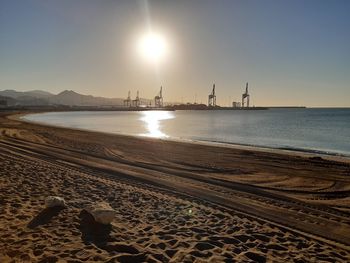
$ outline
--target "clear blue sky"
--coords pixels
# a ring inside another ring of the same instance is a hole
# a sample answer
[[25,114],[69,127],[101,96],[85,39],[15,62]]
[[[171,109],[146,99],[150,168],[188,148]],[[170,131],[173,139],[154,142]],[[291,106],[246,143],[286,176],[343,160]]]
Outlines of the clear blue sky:
[[[233,100],[239,100],[246,81],[250,83],[252,104],[260,105],[350,106],[350,1],[333,0],[275,1],[254,0],[180,1],[143,1],[35,0],[0,0],[0,89],[32,90],[40,89],[56,93],[69,88],[80,93],[111,97],[124,97],[130,89],[133,97],[138,89],[142,97],[153,97],[163,84],[165,101],[193,101],[196,93],[198,102],[206,102],[213,82],[217,84],[217,101],[224,106]],[[154,67],[139,58],[135,49],[136,39],[147,30],[147,20],[153,29],[165,35],[169,42],[170,54],[156,73]]]

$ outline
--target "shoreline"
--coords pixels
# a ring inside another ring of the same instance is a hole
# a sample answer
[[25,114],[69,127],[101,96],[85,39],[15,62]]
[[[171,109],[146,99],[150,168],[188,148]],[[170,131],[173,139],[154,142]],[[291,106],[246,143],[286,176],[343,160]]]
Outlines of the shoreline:
[[88,129],[68,127],[64,126],[56,125],[38,121],[32,121],[24,118],[27,115],[47,113],[47,111],[42,112],[25,113],[18,116],[14,115],[7,117],[15,120],[47,126],[59,128],[70,129],[79,131],[94,132],[99,133],[119,136],[134,137],[144,139],[148,139],[161,140],[184,143],[190,143],[202,145],[206,145],[216,147],[223,147],[236,149],[256,151],[267,152],[274,152],[280,154],[308,157],[310,158],[314,157],[318,157],[322,158],[326,160],[343,162],[350,163],[350,155],[343,153],[332,152],[328,152],[324,150],[298,148],[280,147],[274,148],[274,147],[254,145],[215,141],[199,140],[180,138],[168,137],[156,138],[149,136],[138,135],[108,132],[98,131]]
[[[297,259],[303,262],[317,262],[321,261],[350,262],[350,164],[273,151],[258,151],[253,148],[220,147],[201,143],[189,143],[78,130],[43,125],[16,119],[24,113],[18,112],[14,115],[0,114],[0,172],[0,262],[16,261],[55,262],[59,261],[142,262],[252,262],[293,262]],[[107,202],[117,213],[111,225],[103,226],[96,224],[81,208],[99,202]],[[45,198],[50,195],[65,197],[67,208],[52,211],[45,208]]]

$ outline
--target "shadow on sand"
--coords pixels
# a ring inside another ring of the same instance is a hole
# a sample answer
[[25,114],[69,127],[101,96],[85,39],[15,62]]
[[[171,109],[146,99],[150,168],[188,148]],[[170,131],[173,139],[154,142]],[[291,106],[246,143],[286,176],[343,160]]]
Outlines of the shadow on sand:
[[79,214],[80,221],[81,219],[79,228],[82,234],[82,239],[85,244],[93,243],[94,244],[98,247],[104,249],[105,249],[107,243],[111,241],[110,233],[112,229],[111,225],[105,225],[98,223],[94,220],[93,216],[88,213],[84,210]]
[[52,207],[50,208],[46,208],[44,209],[28,223],[27,227],[32,229],[37,227],[41,225],[47,224],[53,217],[57,216],[60,212],[60,211],[64,209],[64,207]]

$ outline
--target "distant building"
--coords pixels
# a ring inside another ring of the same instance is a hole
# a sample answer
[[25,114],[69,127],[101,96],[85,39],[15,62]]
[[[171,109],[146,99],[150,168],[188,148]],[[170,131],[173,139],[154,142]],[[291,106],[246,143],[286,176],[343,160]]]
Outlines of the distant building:
[[241,108],[241,102],[232,102],[232,107],[235,108]]

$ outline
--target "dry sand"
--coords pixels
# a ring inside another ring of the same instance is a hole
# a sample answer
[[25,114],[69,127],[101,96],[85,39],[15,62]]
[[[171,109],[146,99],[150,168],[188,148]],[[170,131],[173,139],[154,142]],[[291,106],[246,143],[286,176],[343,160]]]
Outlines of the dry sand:
[[[0,113],[0,262],[76,262],[89,261],[112,262],[350,262],[350,164],[346,163],[296,155],[240,149],[112,135],[50,127],[22,122],[8,118],[6,113]],[[108,202],[118,213],[111,226],[96,225],[90,216],[82,211],[83,206],[100,201]],[[44,209],[44,200],[49,194],[65,197],[68,207],[63,209]]]

